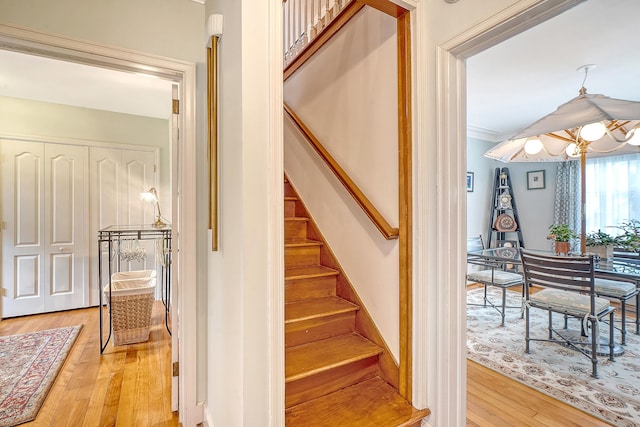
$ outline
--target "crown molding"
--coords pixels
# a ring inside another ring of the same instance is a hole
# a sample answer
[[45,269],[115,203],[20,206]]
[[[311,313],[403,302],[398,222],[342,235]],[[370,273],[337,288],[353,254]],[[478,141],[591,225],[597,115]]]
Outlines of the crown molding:
[[490,142],[501,142],[511,136],[513,132],[506,133],[504,132],[500,132],[468,124],[467,127],[467,137],[479,139],[484,140]]

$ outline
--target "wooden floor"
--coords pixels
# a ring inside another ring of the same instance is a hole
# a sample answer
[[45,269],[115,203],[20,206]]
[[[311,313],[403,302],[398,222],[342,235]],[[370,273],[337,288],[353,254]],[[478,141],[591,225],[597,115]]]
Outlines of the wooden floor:
[[[99,326],[97,308],[1,320],[0,335],[9,335],[66,326],[83,324],[83,329],[35,421],[21,425],[25,427],[56,426],[179,426],[177,414],[171,412],[170,370],[171,342],[163,323],[162,303],[157,302],[154,311],[150,342],[123,346],[114,346],[110,342],[102,357],[99,352]],[[605,426],[609,425],[578,410],[475,363],[468,361],[467,366],[467,426]]]
[[472,361],[467,361],[467,426],[554,426],[571,427],[608,426],[610,425],[574,408],[484,367]]
[[147,426],[152,427],[179,426],[177,414],[171,412],[171,339],[164,325],[164,310],[161,302],[155,303],[149,342],[115,347],[110,341],[102,356],[99,351],[99,322],[98,309],[94,308],[0,320],[0,335],[11,335],[66,326],[83,325],[81,332],[35,420],[21,425],[25,427],[40,426]]
[[[555,426],[569,427],[609,426],[609,424],[535,390],[472,361],[467,361],[467,426]],[[466,290],[481,288],[478,284],[470,284]],[[519,289],[508,289],[513,292],[520,292]]]

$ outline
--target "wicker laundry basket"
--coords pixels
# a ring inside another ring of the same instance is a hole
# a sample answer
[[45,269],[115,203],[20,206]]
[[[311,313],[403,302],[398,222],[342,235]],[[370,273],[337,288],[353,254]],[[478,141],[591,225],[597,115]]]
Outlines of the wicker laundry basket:
[[[113,273],[111,283],[111,303],[109,308],[112,316],[112,330],[115,345],[123,345],[147,341],[149,338],[151,318],[156,282],[156,270],[140,270],[136,271]],[[105,299],[109,304],[109,284],[104,289]]]

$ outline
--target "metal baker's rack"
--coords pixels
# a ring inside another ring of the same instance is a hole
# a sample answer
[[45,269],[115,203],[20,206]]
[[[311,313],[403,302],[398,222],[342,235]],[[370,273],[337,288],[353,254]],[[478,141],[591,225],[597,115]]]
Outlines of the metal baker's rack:
[[162,259],[159,278],[160,282],[162,302],[165,308],[165,326],[170,335],[169,318],[171,291],[171,227],[167,225],[158,227],[153,225],[112,225],[98,230],[98,287],[100,314],[100,353],[103,353],[111,337],[112,329],[112,318],[111,313],[109,309],[109,333],[105,340],[103,332],[104,325],[103,312],[103,247],[107,245],[108,263],[108,276],[109,280],[108,301],[111,308],[111,281],[112,273],[120,271],[121,263],[120,249],[124,241],[137,240],[155,240],[162,243],[157,248]]

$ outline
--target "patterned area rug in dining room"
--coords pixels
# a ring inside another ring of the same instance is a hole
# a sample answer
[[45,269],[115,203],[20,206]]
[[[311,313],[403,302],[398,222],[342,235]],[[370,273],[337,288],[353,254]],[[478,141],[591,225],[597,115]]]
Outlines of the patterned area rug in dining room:
[[0,337],[0,427],[14,426],[35,419],[38,412],[43,402],[80,331],[83,326],[74,326],[24,334]]
[[[614,362],[609,361],[608,356],[600,356],[598,364],[599,380],[591,377],[591,360],[577,351],[556,343],[530,342],[530,354],[525,353],[525,322],[519,308],[508,308],[504,327],[500,327],[500,314],[492,308],[467,305],[467,358],[476,362],[616,426],[640,426],[640,336],[635,334],[635,323],[627,322],[627,344],[622,355],[617,356]],[[547,338],[547,316],[543,310],[531,309],[531,337]],[[467,303],[482,303],[483,289],[475,289],[467,292]],[[521,305],[521,293],[508,291],[507,305],[517,307]],[[490,301],[501,302],[501,289],[489,287]],[[569,329],[580,329],[577,320],[570,320]],[[601,335],[608,334],[608,325],[600,324]],[[559,330],[562,326],[562,316],[556,315]],[[620,343],[619,331],[615,330],[615,342]]]

